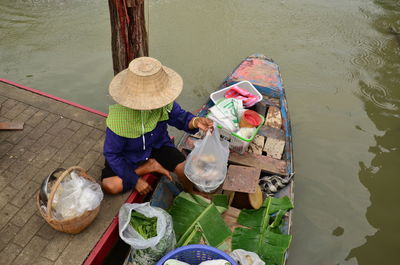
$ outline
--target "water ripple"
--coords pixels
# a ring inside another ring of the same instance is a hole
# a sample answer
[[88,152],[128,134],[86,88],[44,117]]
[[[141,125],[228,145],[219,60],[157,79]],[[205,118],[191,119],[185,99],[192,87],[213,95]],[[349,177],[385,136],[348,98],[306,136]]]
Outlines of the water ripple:
[[361,7],[360,6],[359,10],[362,15],[365,19],[370,19],[373,15],[371,11]]
[[391,111],[396,111],[399,109],[397,104],[391,102],[390,97],[388,90],[384,87],[378,84],[368,84],[363,81],[360,81],[360,90],[363,96],[370,101],[375,105],[380,108]]
[[383,53],[388,41],[388,38],[378,38],[371,40],[369,45],[366,47],[369,47],[374,53],[381,54]]
[[0,22],[2,26],[7,25],[19,25],[23,26],[26,25],[30,25],[36,22],[41,17],[33,12],[27,12],[25,8],[25,10],[20,9],[16,6],[9,6],[4,3],[0,3],[0,13],[2,14],[0,17]]
[[351,70],[346,72],[347,80],[349,80],[349,82],[354,82],[352,81],[359,80],[360,78],[360,72],[356,70]]
[[372,65],[375,67],[382,66],[384,63],[384,61],[382,57],[373,53],[374,52],[364,50],[364,51],[357,55],[352,58],[351,59],[351,63],[356,66],[367,66]]

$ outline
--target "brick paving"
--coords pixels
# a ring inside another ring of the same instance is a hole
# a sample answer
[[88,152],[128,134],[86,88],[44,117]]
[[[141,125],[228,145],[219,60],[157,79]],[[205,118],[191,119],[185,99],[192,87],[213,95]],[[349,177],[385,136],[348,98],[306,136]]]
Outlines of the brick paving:
[[36,207],[35,197],[43,178],[56,168],[78,165],[87,170],[89,174],[98,180],[104,161],[102,154],[102,149],[105,133],[105,124],[104,117],[4,83],[0,82],[0,121],[25,121],[24,130],[20,131],[0,131],[0,264],[4,265],[11,264],[66,264],[77,265],[82,263],[117,213],[121,205],[126,199],[128,194],[113,196],[105,196],[100,213],[93,223],[85,230],[77,235],[69,235],[53,230],[41,216]]

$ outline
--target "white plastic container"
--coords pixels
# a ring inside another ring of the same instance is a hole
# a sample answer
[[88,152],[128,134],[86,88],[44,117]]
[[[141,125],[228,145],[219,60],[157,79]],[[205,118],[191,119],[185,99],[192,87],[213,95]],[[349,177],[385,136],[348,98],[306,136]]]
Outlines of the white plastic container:
[[225,97],[225,93],[233,86],[237,86],[241,88],[258,97],[257,101],[256,103],[262,100],[262,96],[260,92],[248,81],[244,80],[246,81],[242,81],[230,86],[214,92],[210,94],[210,97],[212,101],[216,104],[220,99]]

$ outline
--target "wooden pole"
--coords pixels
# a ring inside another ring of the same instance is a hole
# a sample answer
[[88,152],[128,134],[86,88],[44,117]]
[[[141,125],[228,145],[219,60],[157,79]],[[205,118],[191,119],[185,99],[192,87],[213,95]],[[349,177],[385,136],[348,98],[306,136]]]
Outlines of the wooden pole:
[[144,0],[108,0],[109,5],[111,26],[112,40],[112,52],[114,75],[127,68],[130,62],[137,57],[148,56],[148,38],[145,23]]

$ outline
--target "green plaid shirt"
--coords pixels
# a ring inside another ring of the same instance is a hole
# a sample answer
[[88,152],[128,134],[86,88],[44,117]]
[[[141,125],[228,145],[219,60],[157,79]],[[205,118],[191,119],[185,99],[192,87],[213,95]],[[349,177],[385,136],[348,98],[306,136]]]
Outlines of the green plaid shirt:
[[168,113],[172,110],[173,102],[161,108],[150,110],[137,110],[126,107],[119,104],[116,104],[109,106],[109,113],[106,122],[107,127],[113,131],[117,135],[128,138],[135,138],[139,137],[148,132],[154,130],[158,122],[167,120],[170,118]]

